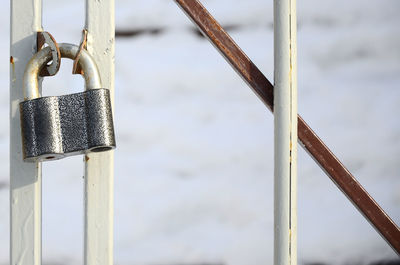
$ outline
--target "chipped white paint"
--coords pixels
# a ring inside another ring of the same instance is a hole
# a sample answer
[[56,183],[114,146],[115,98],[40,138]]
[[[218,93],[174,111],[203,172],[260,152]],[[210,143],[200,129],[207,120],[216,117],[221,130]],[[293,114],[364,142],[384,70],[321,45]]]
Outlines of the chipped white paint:
[[[113,173],[114,169],[113,164],[113,151],[98,153],[92,153],[85,157],[85,222],[84,265],[113,265],[113,192],[114,186]],[[115,35],[114,18],[114,0],[101,1],[97,0],[86,0],[86,27],[88,31],[87,42],[87,49],[97,63],[102,81],[103,87],[110,89],[112,102],[114,98],[114,39]]]
[[274,135],[275,149],[274,210],[274,265],[293,265],[297,264],[297,64],[296,59],[297,55],[296,38],[296,0],[274,0],[274,110],[274,121],[275,131]]
[[12,0],[11,5],[10,52],[10,217],[10,264],[15,265],[41,265],[41,166],[37,163],[29,163],[23,162],[22,157],[19,111],[19,103],[23,98],[22,81],[25,65],[36,51],[36,32],[41,30],[41,9],[42,5],[41,0]]

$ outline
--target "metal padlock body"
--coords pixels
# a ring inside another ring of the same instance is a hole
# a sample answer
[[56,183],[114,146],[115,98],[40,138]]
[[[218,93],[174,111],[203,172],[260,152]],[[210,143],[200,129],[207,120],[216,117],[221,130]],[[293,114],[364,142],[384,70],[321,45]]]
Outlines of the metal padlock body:
[[[51,52],[46,48],[36,53],[27,66],[24,75],[24,89],[26,100],[20,103],[21,126],[23,149],[23,156],[25,161],[43,161],[54,160],[73,155],[111,150],[115,147],[115,141],[110,94],[108,89],[102,88],[97,67],[89,54],[82,49],[78,63],[83,72],[86,88],[85,92],[59,96],[39,97],[38,84],[38,75],[41,68],[45,66],[47,62],[51,60]],[[60,44],[61,57],[75,58],[79,48],[71,44]]]

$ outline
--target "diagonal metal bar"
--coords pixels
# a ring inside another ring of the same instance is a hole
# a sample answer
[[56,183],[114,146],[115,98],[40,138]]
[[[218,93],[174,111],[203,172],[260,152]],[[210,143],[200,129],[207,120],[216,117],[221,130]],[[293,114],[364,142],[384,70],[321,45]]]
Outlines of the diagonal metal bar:
[[[386,241],[399,256],[400,254],[400,229],[391,219],[370,195],[330,150],[300,116],[298,116],[298,134],[300,143],[305,150],[310,154],[317,163],[360,212]],[[273,86],[269,81],[232,39],[227,33],[198,0],[175,0],[185,13],[231,65],[234,69],[253,90],[257,96],[261,99],[270,110],[273,111]]]

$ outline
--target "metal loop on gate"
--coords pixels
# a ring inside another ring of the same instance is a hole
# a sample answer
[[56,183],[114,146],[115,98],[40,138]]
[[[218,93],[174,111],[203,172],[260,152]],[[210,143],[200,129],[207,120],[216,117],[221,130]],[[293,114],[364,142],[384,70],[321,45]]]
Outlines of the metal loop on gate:
[[[81,70],[79,74],[83,76],[85,80],[85,87],[88,89],[101,87],[101,81],[98,69],[93,59],[86,50],[80,50],[78,46],[73,44],[62,43],[59,44],[60,58],[66,58],[75,59],[79,51],[80,51],[80,55],[78,59],[78,65]],[[38,78],[42,69],[46,66],[49,61],[53,59],[51,47],[45,47],[38,52],[31,58],[26,67],[24,74],[23,81],[24,95],[25,99],[33,99],[39,97],[39,87]]]
[[83,29],[82,32],[82,37],[78,52],[75,58],[74,57],[74,62],[73,67],[72,74],[82,74],[82,69],[80,68],[78,63],[82,50],[86,50],[87,46],[87,33],[88,33],[87,29]]
[[61,62],[61,56],[59,48],[57,43],[54,38],[49,32],[44,31],[42,32],[38,32],[37,35],[37,49],[38,51],[44,48],[45,43],[46,44],[50,47],[52,56],[52,60],[51,64],[47,65],[41,69],[40,74],[40,76],[54,76],[59,70]]

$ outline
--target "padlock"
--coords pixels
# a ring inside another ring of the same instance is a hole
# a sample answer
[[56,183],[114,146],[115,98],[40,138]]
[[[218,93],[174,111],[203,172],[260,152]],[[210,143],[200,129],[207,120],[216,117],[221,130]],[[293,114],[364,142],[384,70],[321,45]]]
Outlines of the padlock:
[[[58,96],[39,97],[39,74],[41,70],[52,58],[50,47],[45,47],[35,54],[28,63],[24,72],[23,85],[25,101],[20,103],[20,111],[21,125],[23,160],[29,162],[54,160],[73,155],[84,154],[90,152],[99,152],[106,151],[116,148],[110,95],[109,89],[102,88],[101,81],[97,66],[88,52],[81,49],[78,64],[85,81],[85,92]],[[59,45],[61,57],[75,59],[79,51],[79,46],[63,43]]]

